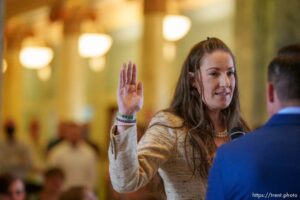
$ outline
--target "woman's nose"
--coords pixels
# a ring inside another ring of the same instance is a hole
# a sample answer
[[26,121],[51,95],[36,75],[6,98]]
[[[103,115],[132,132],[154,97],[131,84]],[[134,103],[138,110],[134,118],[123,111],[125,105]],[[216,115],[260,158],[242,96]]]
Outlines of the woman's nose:
[[220,76],[220,86],[222,86],[226,87],[230,86],[230,80],[228,76],[226,75],[228,74],[222,74],[222,76]]

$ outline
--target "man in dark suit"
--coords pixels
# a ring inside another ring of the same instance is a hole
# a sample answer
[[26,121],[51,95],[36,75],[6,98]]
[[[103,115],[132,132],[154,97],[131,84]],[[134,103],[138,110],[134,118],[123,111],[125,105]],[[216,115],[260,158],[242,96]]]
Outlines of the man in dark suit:
[[268,69],[267,104],[268,111],[271,117],[265,125],[253,132],[243,137],[222,146],[218,150],[209,176],[207,196],[207,200],[220,200],[227,199],[232,200],[243,199],[300,199],[300,44],[283,47],[276,56],[271,62]]

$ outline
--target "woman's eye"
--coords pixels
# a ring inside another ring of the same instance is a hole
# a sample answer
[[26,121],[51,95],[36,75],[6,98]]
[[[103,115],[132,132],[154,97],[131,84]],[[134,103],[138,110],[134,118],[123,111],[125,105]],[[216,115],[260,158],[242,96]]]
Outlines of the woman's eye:
[[218,77],[218,73],[216,72],[212,72],[208,75],[216,77],[217,75]]
[[232,76],[236,73],[233,71],[228,71],[227,74],[228,76]]

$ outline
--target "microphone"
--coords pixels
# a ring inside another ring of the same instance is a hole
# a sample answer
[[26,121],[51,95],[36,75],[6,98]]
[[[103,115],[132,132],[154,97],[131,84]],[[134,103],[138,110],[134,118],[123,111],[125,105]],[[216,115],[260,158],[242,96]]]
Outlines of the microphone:
[[239,127],[235,127],[231,129],[229,133],[229,138],[230,136],[231,141],[235,140],[240,137],[245,135],[245,133],[243,129],[244,128]]

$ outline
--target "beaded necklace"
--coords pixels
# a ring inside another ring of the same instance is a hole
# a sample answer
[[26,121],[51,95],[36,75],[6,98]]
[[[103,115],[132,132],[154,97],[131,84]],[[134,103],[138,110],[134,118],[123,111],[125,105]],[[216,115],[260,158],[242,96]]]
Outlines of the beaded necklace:
[[214,131],[213,133],[214,137],[221,138],[223,138],[228,137],[228,133],[226,128],[225,130],[220,132],[216,132]]

